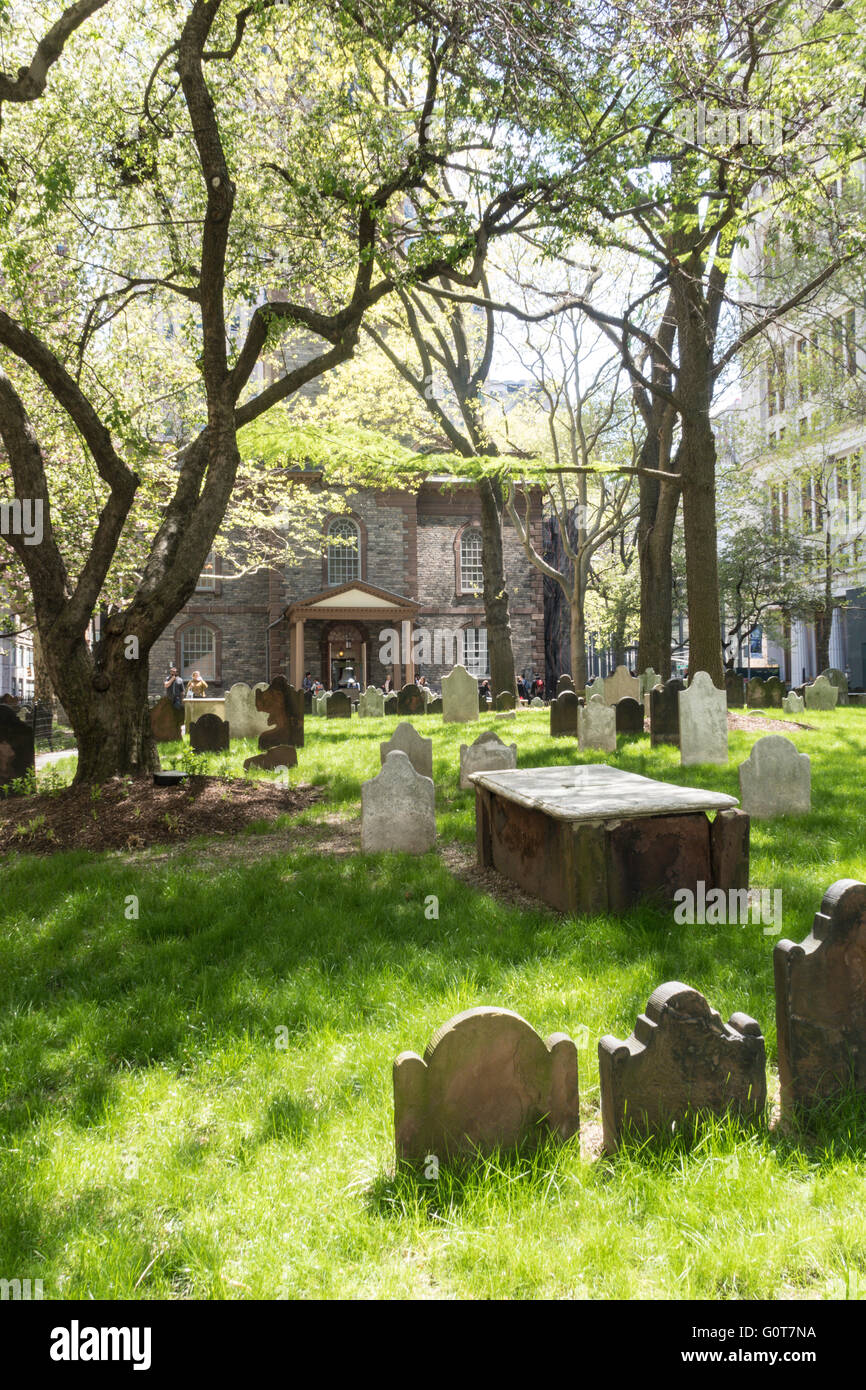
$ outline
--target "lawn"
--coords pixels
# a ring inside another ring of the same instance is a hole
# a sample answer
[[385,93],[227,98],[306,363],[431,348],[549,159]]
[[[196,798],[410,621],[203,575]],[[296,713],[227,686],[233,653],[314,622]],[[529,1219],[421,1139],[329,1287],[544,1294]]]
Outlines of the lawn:
[[[767,1038],[771,1099],[777,1094],[772,952],[775,941],[759,926],[676,926],[671,912],[646,907],[619,918],[568,918],[484,892],[472,882],[474,799],[457,788],[458,749],[468,732],[433,717],[415,722],[433,734],[439,840],[458,876],[439,857],[363,856],[356,852],[361,783],[379,768],[378,743],[398,721],[308,721],[295,779],[322,785],[324,800],[278,829],[263,825],[241,836],[105,855],[8,856],[0,862],[0,1277],[42,1279],[45,1298],[827,1298],[866,1297],[866,1106],[849,1098],[822,1116],[809,1131],[708,1126],[695,1148],[632,1149],[611,1160],[598,1157],[598,1037],[609,1032],[626,1037],[656,984],[678,978],[702,990],[725,1018],[738,1009],[759,1019]],[[392,1061],[402,1048],[422,1051],[439,1023],[482,1002],[516,1009],[545,1036],[562,1029],[578,1039],[583,1139],[523,1159],[506,1156],[431,1180],[393,1171]],[[802,716],[816,731],[789,735],[813,759],[810,817],[752,825],[752,886],[783,890],[783,936],[801,940],[827,886],[839,877],[866,878],[866,708]],[[603,760],[635,772],[738,794],[736,769],[759,734],[732,733],[729,766],[679,769],[677,752],[634,737],[615,755],[578,755],[572,740],[549,740],[547,711],[530,711],[513,722],[479,721],[517,742],[519,766]],[[250,745],[206,760],[210,770],[237,773]],[[48,789],[72,770],[63,764],[42,781]]]

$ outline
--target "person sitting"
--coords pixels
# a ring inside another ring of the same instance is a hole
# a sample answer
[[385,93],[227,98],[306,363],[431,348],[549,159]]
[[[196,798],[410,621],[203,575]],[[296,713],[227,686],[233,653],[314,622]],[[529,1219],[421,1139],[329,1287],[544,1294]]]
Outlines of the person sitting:
[[194,671],[187,687],[186,698],[202,698],[205,696],[208,686],[202,677],[200,671]]
[[304,676],[302,684],[302,688],[305,693],[310,693],[313,689],[313,680],[310,672],[306,672]]

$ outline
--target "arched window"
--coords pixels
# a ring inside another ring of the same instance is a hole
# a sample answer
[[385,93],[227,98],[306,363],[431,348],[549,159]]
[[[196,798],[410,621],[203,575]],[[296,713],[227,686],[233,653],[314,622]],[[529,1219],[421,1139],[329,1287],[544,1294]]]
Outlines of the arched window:
[[186,680],[190,678],[194,670],[198,670],[206,681],[216,680],[216,635],[214,629],[208,626],[187,626],[181,633],[181,677]]
[[327,584],[335,586],[361,578],[360,530],[356,522],[347,517],[337,517],[329,523],[327,533]]
[[460,591],[464,593],[479,592],[483,590],[482,546],[481,531],[473,528],[464,530],[460,540]]

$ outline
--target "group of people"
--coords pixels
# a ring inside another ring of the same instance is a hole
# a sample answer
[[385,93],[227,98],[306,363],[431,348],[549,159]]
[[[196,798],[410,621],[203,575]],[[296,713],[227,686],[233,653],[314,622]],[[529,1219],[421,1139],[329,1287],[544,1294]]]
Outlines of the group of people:
[[[176,709],[182,708],[185,699],[205,697],[208,686],[199,671],[194,671],[186,686],[176,667],[172,666],[163,686]],[[523,672],[517,679],[518,696],[527,702],[534,697],[544,698],[544,680],[535,674],[530,680]],[[304,692],[318,696],[324,693],[324,685],[308,671],[304,676],[302,686]],[[493,696],[489,677],[480,682],[480,693],[492,702]],[[390,694],[396,689],[390,673],[385,679],[384,694]],[[351,674],[344,687],[348,690],[360,690],[359,684]],[[429,688],[426,676],[417,677],[416,682],[420,687]]]
[[198,670],[194,671],[187,685],[179,675],[176,667],[172,666],[164,684],[165,691],[175,709],[182,709],[185,699],[201,698],[205,696],[208,686]]

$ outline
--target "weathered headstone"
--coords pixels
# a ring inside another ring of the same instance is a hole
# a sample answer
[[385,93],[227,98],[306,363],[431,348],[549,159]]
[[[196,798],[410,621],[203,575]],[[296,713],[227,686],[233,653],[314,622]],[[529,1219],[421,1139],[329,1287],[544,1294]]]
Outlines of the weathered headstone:
[[606,704],[603,696],[593,695],[585,706],[579,708],[577,718],[579,746],[581,750],[594,749],[610,752],[616,752],[616,716],[614,708]]
[[747,705],[751,708],[761,708],[765,706],[767,702],[766,696],[765,683],[761,677],[753,676],[747,680]]
[[725,687],[727,706],[731,708],[742,708],[746,705],[745,682],[742,676],[734,672],[728,671],[725,675]]
[[539,696],[534,696],[530,701],[530,708],[544,708],[544,702]]
[[679,705],[678,701],[679,693],[686,689],[682,680],[676,678],[670,680],[663,685],[654,687],[650,693],[650,703],[651,745],[669,744],[678,745],[680,740]]
[[804,712],[805,706],[804,698],[792,691],[787,695],[783,701],[783,709],[788,713],[795,714]]
[[515,769],[517,764],[517,749],[516,744],[505,745],[492,730],[478,736],[473,745],[460,744],[460,788],[465,789],[472,787],[470,776],[477,772],[488,772]]
[[181,737],[181,730],[184,720],[184,707],[175,708],[168,696],[162,696],[150,710],[151,735],[157,743],[178,741]]
[[380,757],[383,767],[390,752],[398,750],[406,754],[415,770],[419,775],[432,779],[432,738],[423,738],[410,723],[399,723],[390,739],[380,743]]
[[570,674],[563,673],[558,678],[556,686],[556,695],[557,697],[566,690],[573,692],[575,691],[573,680]]
[[616,732],[626,734],[641,734],[644,730],[644,709],[642,701],[627,696],[618,701],[614,707]]
[[641,692],[639,679],[633,676],[624,665],[619,665],[613,674],[605,679],[603,695],[606,704],[613,705],[624,698],[640,699]]
[[422,1058],[413,1052],[401,1052],[394,1064],[395,1137],[398,1161],[422,1165],[432,1153],[443,1161],[502,1149],[533,1147],[548,1136],[563,1142],[579,1131],[579,1092],[576,1044],[560,1032],[544,1041],[521,1016],[503,1009],[481,1006],[457,1015],[435,1033]]
[[646,1013],[638,1016],[633,1034],[625,1041],[608,1034],[598,1042],[604,1150],[611,1155],[627,1135],[669,1137],[673,1126],[691,1133],[703,1113],[721,1116],[730,1112],[749,1122],[761,1120],[766,1102],[766,1067],[764,1039],[758,1022],[742,1013],[735,1013],[726,1025],[701,993],[680,982],[668,982],[658,987],[648,1001]]
[[398,693],[397,704],[397,714],[402,715],[417,715],[426,713],[426,701],[422,689],[413,682],[403,686]]
[[268,715],[268,728],[259,735],[259,748],[263,751],[270,747],[285,744],[300,747],[304,746],[304,714],[303,691],[290,686],[284,676],[278,675],[265,688],[255,688],[255,710]]
[[383,717],[385,710],[385,698],[383,692],[372,686],[368,686],[366,690],[362,693],[358,702],[358,715],[363,718],[372,717]]
[[436,714],[443,715],[443,700],[441,696],[429,699],[427,706],[427,713],[432,715]]
[[814,683],[805,687],[804,696],[806,709],[813,710],[830,710],[836,707],[839,697],[839,688],[832,685],[826,676],[821,675],[817,677]]
[[238,739],[257,738],[268,729],[269,716],[267,712],[256,708],[256,691],[268,689],[266,682],[251,687],[243,682],[232,685],[226,694],[223,715],[230,727],[232,737]]
[[313,694],[312,690],[304,690],[304,713],[312,715],[313,711]]
[[783,1111],[796,1106],[810,1107],[852,1087],[866,1093],[866,883],[844,878],[834,883],[825,894],[808,936],[798,944],[782,939],[774,950],[778,1059]]
[[639,674],[637,678],[639,682],[640,690],[640,698],[645,697],[655,686],[661,682],[661,676],[651,667],[644,672]]
[[350,719],[352,714],[352,702],[349,695],[346,691],[334,691],[328,699],[325,706],[325,712],[327,719],[343,718]]
[[776,816],[808,814],[811,808],[810,758],[800,753],[789,739],[777,735],[759,739],[753,746],[749,756],[739,767],[741,809],[753,818],[768,819]]
[[269,748],[267,752],[245,759],[243,766],[245,772],[252,769],[267,770],[275,770],[281,767],[288,769],[298,766],[297,750],[292,745],[277,745]]
[[35,747],[33,731],[27,724],[20,720],[8,705],[0,705],[0,787],[8,788],[10,784],[24,777],[31,771],[35,773]]
[[479,711],[479,688],[476,680],[463,666],[457,665],[442,680],[443,722],[477,722]]
[[846,706],[849,702],[849,694],[848,681],[847,677],[843,671],[837,668],[827,668],[822,674],[829,680],[830,684],[836,687],[839,691],[838,702],[838,706]]
[[398,712],[398,696],[396,692],[390,692],[385,696],[384,707],[386,716],[395,716]]
[[230,744],[230,727],[228,722],[211,713],[207,713],[199,717],[191,727],[189,733],[190,746],[194,752],[219,752],[228,751]]
[[594,695],[598,694],[604,698],[605,684],[604,677],[598,676],[587,683],[585,691],[585,697],[587,701]]
[[497,710],[503,711],[514,710],[516,703],[515,696],[509,692],[501,692],[496,698],[495,705]]
[[714,685],[708,673],[699,670],[692,679],[688,688],[678,694],[679,712],[681,765],[685,766],[706,763],[728,764],[727,704],[725,692]]
[[783,683],[778,676],[773,675],[767,678],[765,682],[765,703],[767,707],[781,709],[783,705],[785,690]]
[[388,852],[425,853],[433,847],[435,840],[435,792],[432,780],[417,773],[406,753],[394,749],[388,755],[378,776],[362,784],[361,848],[364,853]]
[[566,691],[550,702],[550,733],[551,737],[567,736],[572,738],[577,736],[578,707],[578,698],[573,692]]

